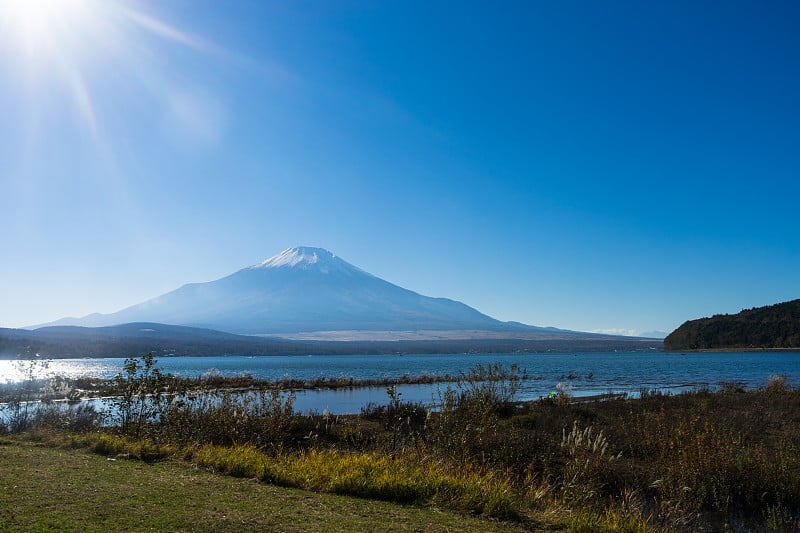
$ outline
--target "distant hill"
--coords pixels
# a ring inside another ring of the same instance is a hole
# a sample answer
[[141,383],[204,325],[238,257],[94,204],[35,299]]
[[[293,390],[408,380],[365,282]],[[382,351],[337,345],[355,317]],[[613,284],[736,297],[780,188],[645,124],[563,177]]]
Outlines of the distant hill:
[[800,348],[800,299],[769,306],[744,310],[737,314],[716,315],[708,318],[687,321],[664,339],[664,349],[670,351],[720,349],[759,349],[782,348]]
[[0,329],[0,357],[13,357],[27,351],[51,358],[108,357],[120,357],[138,355],[150,352],[159,355],[224,355],[228,354],[265,355],[307,353],[308,343],[300,343],[279,339],[243,336],[205,329],[150,323],[132,323],[120,325],[94,328],[73,326],[59,326],[45,327],[34,330]]
[[0,358],[13,358],[25,352],[37,353],[46,358],[123,357],[140,355],[150,352],[157,356],[284,355],[339,354],[358,355],[418,353],[493,353],[565,351],[634,351],[661,349],[660,341],[627,337],[618,337],[603,335],[541,335],[530,338],[448,338],[413,340],[355,340],[347,341],[287,339],[233,334],[205,329],[150,323],[132,323],[122,325],[92,328],[72,326],[57,326],[28,330],[0,328]]

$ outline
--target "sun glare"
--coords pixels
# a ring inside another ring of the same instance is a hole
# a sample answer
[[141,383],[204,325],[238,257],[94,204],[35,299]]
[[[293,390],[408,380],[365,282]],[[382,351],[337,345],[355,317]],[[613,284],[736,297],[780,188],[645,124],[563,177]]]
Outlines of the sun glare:
[[98,128],[103,122],[98,104],[104,101],[105,109],[114,108],[121,98],[145,97],[158,100],[167,100],[176,90],[170,85],[171,72],[160,68],[160,61],[153,61],[165,43],[190,48],[205,54],[213,53],[215,48],[142,10],[140,3],[135,10],[129,0],[0,0],[0,64],[7,82],[21,95],[21,100],[33,114],[65,95],[82,123],[97,139]]
[[63,53],[63,47],[72,45],[91,24],[94,0],[3,0],[0,4],[0,20],[5,34],[15,40],[17,45],[28,55]]

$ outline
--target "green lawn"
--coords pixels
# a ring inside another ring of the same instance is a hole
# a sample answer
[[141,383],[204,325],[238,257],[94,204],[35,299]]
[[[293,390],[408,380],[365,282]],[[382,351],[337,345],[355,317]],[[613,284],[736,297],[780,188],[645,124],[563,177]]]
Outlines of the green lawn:
[[504,531],[522,531],[520,524],[506,522],[502,523],[448,512],[276,487],[249,480],[214,474],[188,465],[170,462],[148,463],[131,460],[114,460],[82,450],[71,450],[43,446],[23,440],[3,440],[0,446],[0,531],[138,531],[277,531],[288,532],[311,531],[417,531],[421,532]]

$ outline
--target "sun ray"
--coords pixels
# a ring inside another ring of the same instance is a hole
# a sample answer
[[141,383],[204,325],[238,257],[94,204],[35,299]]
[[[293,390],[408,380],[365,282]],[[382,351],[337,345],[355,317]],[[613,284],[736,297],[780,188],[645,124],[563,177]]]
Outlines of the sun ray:
[[129,9],[125,9],[121,11],[126,17],[138,25],[151,33],[163,38],[182,44],[201,51],[208,51],[202,42],[159,20],[141,13]]
[[[60,90],[69,97],[83,125],[97,138],[101,120],[93,96],[95,88],[119,81],[117,89],[130,98],[148,98],[164,102],[164,95],[176,92],[179,88],[170,87],[171,73],[159,69],[151,43],[155,41],[169,42],[224,60],[224,51],[211,42],[191,35],[138,8],[133,10],[128,0],[0,0],[0,52],[5,52],[19,74],[27,83],[52,95]],[[120,94],[106,92],[106,100],[118,99]]]
[[71,76],[72,95],[79,112],[89,129],[92,136],[96,141],[98,140],[97,125],[93,104],[85,82],[78,71],[74,70]]

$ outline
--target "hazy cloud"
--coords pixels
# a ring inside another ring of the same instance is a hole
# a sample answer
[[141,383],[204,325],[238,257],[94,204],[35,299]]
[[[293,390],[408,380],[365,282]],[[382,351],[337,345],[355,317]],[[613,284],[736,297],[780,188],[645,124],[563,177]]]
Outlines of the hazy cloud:
[[191,89],[173,92],[168,96],[165,112],[165,128],[170,135],[175,136],[177,141],[206,146],[217,146],[222,140],[227,120],[227,109],[221,101],[209,92],[202,89]]
[[639,336],[639,331],[635,329],[619,328],[601,328],[591,330],[592,333],[606,334],[611,335],[635,336]]

